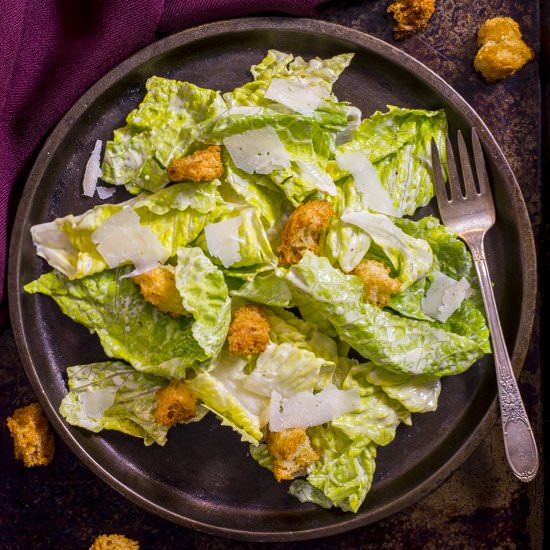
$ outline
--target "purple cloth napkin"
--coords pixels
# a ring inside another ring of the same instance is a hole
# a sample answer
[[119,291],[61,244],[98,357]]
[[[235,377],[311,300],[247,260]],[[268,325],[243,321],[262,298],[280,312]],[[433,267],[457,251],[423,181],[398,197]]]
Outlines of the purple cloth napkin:
[[226,18],[265,13],[279,13],[300,16],[313,16],[321,0],[22,0],[0,0],[0,309],[4,304],[7,249],[11,223],[18,198],[33,160],[49,131],[78,98],[99,78],[121,61],[158,38],[198,24]]

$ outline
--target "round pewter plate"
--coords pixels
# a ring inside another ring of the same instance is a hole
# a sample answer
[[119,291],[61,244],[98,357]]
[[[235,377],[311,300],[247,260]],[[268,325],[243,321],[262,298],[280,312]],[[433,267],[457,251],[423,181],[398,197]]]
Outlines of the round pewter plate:
[[[81,183],[85,165],[96,139],[109,140],[113,129],[123,126],[126,114],[142,100],[146,78],[155,75],[189,81],[198,85],[228,91],[250,80],[249,67],[262,59],[268,49],[284,50],[308,58],[355,51],[353,62],[337,82],[334,90],[339,99],[358,105],[365,117],[389,104],[411,108],[446,109],[451,133],[475,126],[484,145],[499,218],[487,238],[487,253],[506,339],[517,374],[525,358],[532,326],[536,288],[535,250],[530,224],[520,189],[501,150],[479,117],[454,90],[421,63],[383,41],[339,25],[304,19],[250,18],[205,25],[176,34],[149,46],[115,68],[90,89],[61,120],[41,150],[27,182],[17,214],[10,247],[9,270],[9,293],[12,324],[21,360],[35,392],[57,433],[95,474],[138,505],[169,520],[191,528],[236,539],[263,541],[287,541],[317,538],[353,529],[382,519],[421,499],[447,478],[472,453],[495,420],[496,385],[491,357],[486,357],[462,375],[444,378],[438,411],[413,416],[413,426],[400,426],[395,440],[386,447],[379,447],[373,486],[357,515],[303,504],[287,493],[288,483],[279,483],[249,456],[247,444],[241,442],[238,435],[209,415],[202,422],[172,428],[166,447],[145,447],[140,440],[114,432],[92,433],[67,425],[57,411],[66,390],[65,375],[67,366],[102,360],[106,358],[95,336],[65,317],[49,297],[25,294],[21,287],[49,269],[35,254],[29,231],[31,226],[67,214],[84,212],[99,201],[82,196]],[[126,191],[118,188],[113,201],[124,200]]]

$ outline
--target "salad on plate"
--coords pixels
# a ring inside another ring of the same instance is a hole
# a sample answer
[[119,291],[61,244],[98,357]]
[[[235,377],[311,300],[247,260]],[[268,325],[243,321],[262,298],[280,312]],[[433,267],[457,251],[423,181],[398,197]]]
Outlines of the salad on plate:
[[[333,85],[353,59],[353,53],[308,60],[272,49],[251,71],[252,80],[227,93],[157,76],[147,79],[145,97],[104,145],[98,140],[84,172],[83,194],[100,198],[92,209],[33,226],[30,232],[37,252],[52,269],[24,286],[26,292],[51,296],[62,312],[97,336],[105,353],[105,361],[67,366],[68,391],[59,408],[67,423],[95,432],[115,430],[143,439],[145,445],[165,445],[169,430],[212,413],[250,445],[250,455],[301,501],[357,513],[372,484],[378,446],[390,444],[400,423],[411,424],[413,415],[437,409],[442,377],[462,373],[490,350],[489,335],[471,256],[462,241],[435,217],[418,215],[434,196],[431,168],[431,143],[435,141],[444,159],[447,124],[445,112],[389,106],[365,117],[357,107],[334,96]],[[123,202],[110,202],[114,186],[124,186],[129,197]]]

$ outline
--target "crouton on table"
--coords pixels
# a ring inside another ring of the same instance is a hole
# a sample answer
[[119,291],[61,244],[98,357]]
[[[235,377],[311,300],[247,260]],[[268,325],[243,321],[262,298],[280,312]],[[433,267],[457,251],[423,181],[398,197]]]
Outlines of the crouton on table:
[[15,410],[12,416],[7,418],[7,426],[13,439],[15,459],[22,460],[26,467],[41,466],[49,465],[53,458],[55,445],[53,433],[45,416],[39,404],[35,402]]

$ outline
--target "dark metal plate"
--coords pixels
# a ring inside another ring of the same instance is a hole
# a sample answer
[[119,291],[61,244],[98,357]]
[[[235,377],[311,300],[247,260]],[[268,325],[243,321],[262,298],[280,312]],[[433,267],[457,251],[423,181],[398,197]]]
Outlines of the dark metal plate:
[[56,411],[65,391],[64,375],[68,365],[104,359],[98,340],[85,329],[64,317],[50,298],[22,293],[21,287],[48,269],[44,262],[35,256],[29,233],[31,225],[93,207],[94,201],[81,195],[83,169],[96,139],[109,140],[112,130],[124,123],[125,116],[143,97],[145,79],[151,75],[163,75],[226,91],[250,79],[249,66],[259,61],[270,47],[308,57],[327,56],[349,51],[357,52],[352,64],[335,86],[337,96],[360,107],[366,116],[388,104],[431,109],[446,108],[451,130],[476,127],[486,150],[497,205],[498,222],[487,238],[488,257],[507,343],[518,373],[527,351],[533,320],[536,286],[535,250],[527,212],[518,186],[506,160],[484,124],[463,99],[427,67],[390,45],[358,31],[319,21],[279,18],[255,18],[210,24],[176,34],[146,48],[107,74],[76,103],[54,130],[38,156],[20,202],[10,248],[9,271],[9,293],[12,324],[22,362],[35,391],[58,434],[87,466],[106,482],[145,509],[184,526],[237,539],[260,540],[297,540],[326,536],[371,523],[407,507],[433,490],[469,456],[494,422],[496,390],[491,358],[482,360],[463,375],[444,379],[438,411],[413,417],[413,427],[400,426],[396,440],[379,451],[374,485],[358,515],[301,504],[287,493],[287,484],[279,484],[249,457],[247,447],[231,429],[220,427],[214,418],[172,429],[167,447],[144,447],[140,441],[111,431],[96,435],[68,426]]

